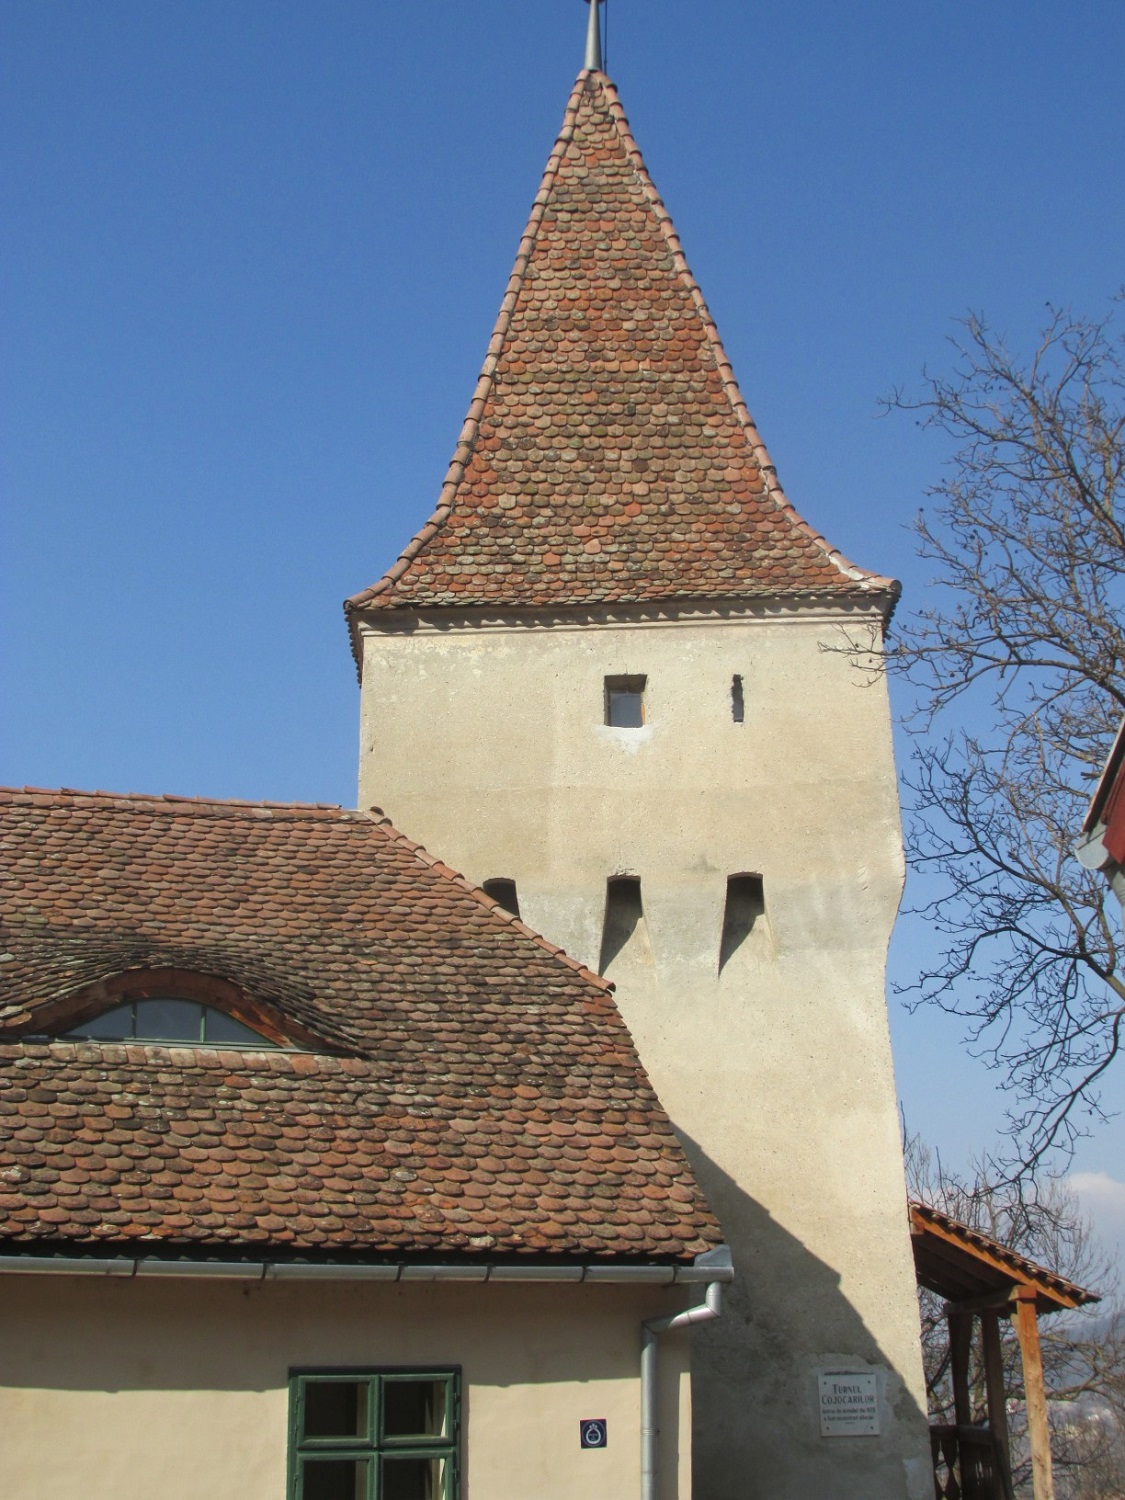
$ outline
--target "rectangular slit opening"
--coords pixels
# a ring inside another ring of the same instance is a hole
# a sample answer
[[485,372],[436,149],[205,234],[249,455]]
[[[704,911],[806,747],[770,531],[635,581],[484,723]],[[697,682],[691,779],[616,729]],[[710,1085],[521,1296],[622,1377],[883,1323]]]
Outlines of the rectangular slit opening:
[[643,927],[643,911],[640,878],[628,876],[610,877],[607,882],[605,911],[599,967],[599,972],[604,974]]
[[732,678],[731,691],[731,713],[733,722],[740,724],[744,722],[745,711],[744,702],[743,677],[739,674],[735,674]]
[[720,973],[748,939],[756,924],[765,918],[764,887],[762,876],[757,874],[736,874],[728,878],[719,961]]

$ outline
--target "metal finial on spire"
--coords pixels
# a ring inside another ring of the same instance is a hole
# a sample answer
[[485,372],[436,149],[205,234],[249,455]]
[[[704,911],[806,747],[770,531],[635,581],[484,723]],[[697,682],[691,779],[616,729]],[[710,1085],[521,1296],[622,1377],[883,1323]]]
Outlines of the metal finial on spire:
[[602,0],[585,0],[590,9],[588,24],[584,68],[601,71],[603,66],[599,10]]

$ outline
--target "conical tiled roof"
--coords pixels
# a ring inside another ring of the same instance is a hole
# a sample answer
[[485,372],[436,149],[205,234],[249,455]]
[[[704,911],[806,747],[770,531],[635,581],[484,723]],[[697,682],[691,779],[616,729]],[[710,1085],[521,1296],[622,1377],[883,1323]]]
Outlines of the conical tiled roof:
[[890,581],[855,568],[802,520],[784,496],[677,238],[632,137],[615,89],[601,71],[580,73],[526,229],[481,375],[436,511],[382,580],[346,602],[349,612],[400,607],[555,606],[685,599],[726,600],[772,594],[883,594],[896,588]]

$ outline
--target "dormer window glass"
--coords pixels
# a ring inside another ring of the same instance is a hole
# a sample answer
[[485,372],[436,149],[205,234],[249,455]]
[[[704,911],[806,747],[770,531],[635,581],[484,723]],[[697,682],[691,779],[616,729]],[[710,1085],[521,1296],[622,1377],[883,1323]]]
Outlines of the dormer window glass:
[[217,1047],[243,1046],[256,1050],[275,1047],[275,1043],[223,1011],[197,1001],[171,997],[159,997],[126,1002],[91,1018],[61,1034],[64,1040],[133,1041]]

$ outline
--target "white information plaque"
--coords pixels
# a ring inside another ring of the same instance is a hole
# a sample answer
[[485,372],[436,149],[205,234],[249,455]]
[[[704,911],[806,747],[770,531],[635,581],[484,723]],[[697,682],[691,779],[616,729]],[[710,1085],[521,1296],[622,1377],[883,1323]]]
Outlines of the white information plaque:
[[880,1431],[877,1396],[877,1378],[874,1372],[839,1372],[819,1375],[819,1404],[821,1437],[832,1437],[878,1435]]

